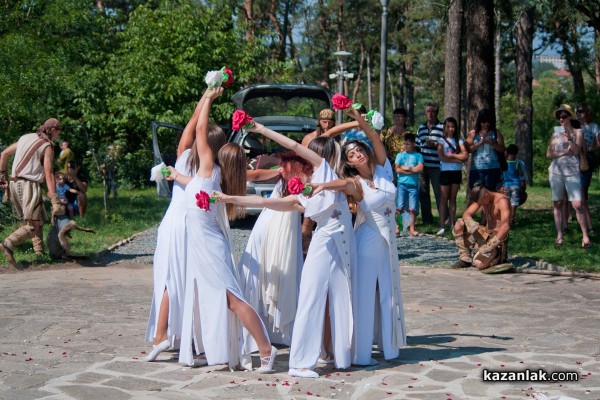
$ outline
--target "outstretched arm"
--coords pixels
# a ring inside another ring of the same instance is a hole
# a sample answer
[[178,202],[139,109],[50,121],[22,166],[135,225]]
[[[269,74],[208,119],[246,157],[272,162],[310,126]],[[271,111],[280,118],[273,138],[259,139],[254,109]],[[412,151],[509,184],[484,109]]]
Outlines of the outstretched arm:
[[346,111],[347,115],[354,119],[358,124],[362,130],[364,130],[369,140],[371,141],[375,157],[375,162],[379,165],[383,165],[387,159],[387,155],[385,147],[379,135],[364,118],[360,114],[357,109],[351,108]]
[[224,89],[221,87],[216,88],[207,88],[203,97],[205,97],[205,101],[203,102],[196,127],[196,144],[198,153],[200,160],[200,166],[198,172],[199,177],[207,178],[211,176],[214,165],[214,155],[208,143],[208,136],[209,116],[212,103],[215,99],[221,95]]
[[322,157],[306,147],[305,147],[293,140],[277,132],[271,130],[258,123],[254,122],[254,126],[247,130],[258,133],[268,138],[293,151],[298,155],[313,165],[313,168],[319,168],[322,162]]
[[192,116],[188,122],[182,133],[178,146],[177,153],[177,157],[180,157],[184,151],[192,146],[195,138],[195,131],[200,112],[206,96],[202,96],[197,105]]
[[257,169],[255,170],[246,170],[247,176],[247,181],[262,181],[271,179],[280,176],[280,169]]
[[333,138],[348,130],[353,129],[359,127],[359,126],[358,122],[354,121],[343,123],[341,124],[333,127],[321,135],[332,138]]
[[333,190],[342,192],[348,196],[352,196],[356,201],[361,201],[363,197],[362,188],[357,185],[355,178],[346,178],[344,179],[339,179],[332,181],[324,183],[310,183],[310,185],[313,189],[313,196],[324,190]]
[[277,211],[297,211],[304,212],[304,208],[300,204],[295,195],[291,195],[283,198],[264,198],[260,196],[230,196],[220,192],[214,191],[211,195],[217,197],[218,201],[221,202],[233,204],[246,207],[265,207]]

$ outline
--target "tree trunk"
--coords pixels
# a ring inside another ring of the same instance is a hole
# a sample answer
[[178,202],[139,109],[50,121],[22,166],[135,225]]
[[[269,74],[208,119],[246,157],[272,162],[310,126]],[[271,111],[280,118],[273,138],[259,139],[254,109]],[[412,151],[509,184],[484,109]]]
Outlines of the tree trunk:
[[532,183],[533,175],[533,160],[532,127],[533,110],[532,99],[532,82],[533,78],[532,67],[533,47],[534,25],[534,9],[531,8],[522,12],[518,22],[516,36],[516,91],[517,97],[516,101],[517,105],[516,128],[516,143],[519,148],[519,159],[524,160],[526,167],[528,185]]
[[408,116],[409,122],[409,126],[415,126],[414,100],[414,86],[412,82],[408,77],[412,77],[413,66],[412,62],[406,62],[405,66],[406,76],[406,108]]
[[595,56],[595,74],[596,90],[597,94],[600,94],[600,33],[597,31],[595,31],[595,47],[594,45],[595,52],[594,50]]
[[367,87],[368,93],[368,98],[369,110],[373,109],[373,103],[371,75],[370,56],[370,55],[367,51],[367,56],[366,60],[367,66],[367,81],[368,89]]
[[583,78],[583,70],[581,52],[579,44],[579,37],[573,26],[572,21],[568,19],[566,20],[555,20],[556,31],[562,47],[562,53],[572,76],[573,84],[574,98],[579,102],[585,101],[585,86]]
[[361,78],[363,71],[364,67],[365,55],[365,48],[364,43],[365,42],[361,41],[360,46],[360,58],[359,69],[356,75],[356,79],[354,85],[352,97],[352,101],[355,102],[357,98],[359,90],[360,90]]
[[392,102],[392,109],[393,111],[396,107],[396,101],[393,88],[393,85],[390,72],[389,73],[389,68],[386,69],[387,75],[387,76],[390,88],[390,94]]
[[444,107],[445,117],[452,117],[460,119],[460,105],[461,69],[462,35],[463,0],[452,0],[448,12],[448,24],[446,32],[445,57],[444,94]]
[[255,24],[253,10],[253,0],[244,0],[243,8],[247,24],[246,32],[245,36],[246,40],[252,40],[255,35]]
[[500,114],[501,92],[501,43],[502,45],[500,26],[501,26],[500,19],[500,13],[497,13],[496,29],[495,42],[495,74],[494,97],[494,101],[496,120],[496,124],[500,124]]
[[466,21],[467,49],[467,130],[474,129],[477,113],[484,108],[491,109],[494,113],[494,32],[495,28],[493,2],[486,0],[468,0],[468,15]]

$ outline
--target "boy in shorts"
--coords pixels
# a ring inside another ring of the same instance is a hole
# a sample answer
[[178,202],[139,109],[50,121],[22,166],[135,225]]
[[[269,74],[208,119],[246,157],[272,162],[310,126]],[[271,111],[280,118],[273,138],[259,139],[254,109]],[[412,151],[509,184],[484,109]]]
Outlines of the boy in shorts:
[[516,158],[519,150],[517,145],[512,144],[507,147],[506,156],[508,166],[507,170],[503,172],[503,189],[510,201],[511,206],[510,223],[514,225],[517,207],[521,204],[521,199],[520,197],[521,191],[525,189],[526,183],[525,165],[524,162]]
[[399,216],[405,211],[410,212],[411,220],[409,231],[412,236],[421,236],[423,235],[415,230],[415,224],[419,201],[419,174],[423,169],[423,158],[421,154],[415,151],[415,146],[416,136],[410,132],[404,135],[404,145],[405,151],[398,153],[395,160],[395,170],[397,174],[397,182],[396,211]]

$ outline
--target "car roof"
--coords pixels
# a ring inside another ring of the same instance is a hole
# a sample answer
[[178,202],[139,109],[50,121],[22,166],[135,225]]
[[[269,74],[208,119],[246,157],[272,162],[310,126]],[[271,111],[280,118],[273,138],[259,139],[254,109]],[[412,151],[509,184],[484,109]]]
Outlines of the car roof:
[[231,99],[235,104],[237,109],[243,109],[243,105],[248,101],[256,98],[279,97],[285,100],[296,97],[313,98],[331,105],[331,94],[325,87],[316,85],[294,84],[254,84],[235,93]]

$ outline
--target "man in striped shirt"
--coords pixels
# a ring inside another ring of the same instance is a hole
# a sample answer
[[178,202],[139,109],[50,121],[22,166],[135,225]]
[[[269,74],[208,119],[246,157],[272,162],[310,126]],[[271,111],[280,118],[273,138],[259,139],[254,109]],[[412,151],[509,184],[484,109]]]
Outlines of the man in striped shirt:
[[430,194],[430,184],[433,189],[436,201],[436,207],[439,207],[440,199],[440,165],[437,150],[438,141],[443,137],[443,123],[438,120],[438,112],[439,108],[436,102],[428,102],[425,106],[425,110],[426,122],[420,125],[417,132],[417,139],[416,143],[423,157],[424,163],[424,168],[419,177],[419,199],[421,207],[423,225],[424,224],[430,225],[434,223],[431,207]]

